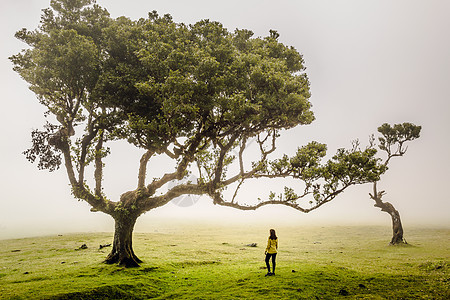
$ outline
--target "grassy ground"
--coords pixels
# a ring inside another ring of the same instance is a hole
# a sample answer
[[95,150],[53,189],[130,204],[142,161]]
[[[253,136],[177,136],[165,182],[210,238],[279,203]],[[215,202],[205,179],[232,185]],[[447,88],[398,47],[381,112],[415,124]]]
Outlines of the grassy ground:
[[[265,277],[264,249],[269,229],[244,226],[231,228],[217,227],[189,227],[183,226],[178,229],[173,228],[161,229],[157,232],[135,234],[134,243],[135,252],[144,262],[140,268],[126,269],[101,263],[111,247],[99,249],[100,244],[111,243],[112,233],[78,234],[0,241],[0,299],[247,299],[333,299],[337,298],[360,299],[450,299],[450,229],[408,229],[408,246],[387,246],[390,236],[390,229],[382,227],[291,227],[276,228],[279,239],[276,276]],[[82,244],[86,244],[89,248],[77,250]],[[247,247],[251,243],[258,243],[257,247]]]

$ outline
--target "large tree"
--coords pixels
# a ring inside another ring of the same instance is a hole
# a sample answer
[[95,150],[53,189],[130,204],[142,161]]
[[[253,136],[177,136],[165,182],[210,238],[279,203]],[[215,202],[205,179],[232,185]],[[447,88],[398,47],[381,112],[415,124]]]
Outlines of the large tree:
[[[105,262],[134,266],[140,263],[132,249],[132,233],[137,218],[144,213],[167,203],[182,194],[208,195],[215,204],[249,211],[270,204],[286,205],[302,212],[309,212],[332,200],[349,186],[377,181],[386,168],[375,156],[375,147],[340,149],[325,162],[326,145],[315,141],[298,148],[293,156],[273,157],[281,131],[300,125],[309,124],[315,119],[311,110],[309,85],[302,56],[292,47],[287,47],[278,41],[278,33],[273,31],[265,38],[255,38],[250,30],[237,30],[230,32],[217,22],[203,20],[191,25],[174,22],[170,15],[159,16],[156,12],[149,13],[148,18],[137,20],[121,17],[114,19],[93,0],[51,0],[51,8],[43,10],[40,26],[32,31],[22,29],[15,36],[30,46],[11,58],[15,70],[30,84],[30,88],[47,109],[47,123],[42,130],[32,131],[32,147],[24,153],[42,169],[54,170],[64,163],[74,196],[89,203],[93,211],[99,211],[114,217],[115,231],[112,250]],[[103,188],[104,159],[110,152],[108,145],[114,140],[125,140],[132,146],[142,149],[142,156],[136,164],[137,182],[135,189],[125,192],[115,201],[108,198]],[[290,178],[301,184],[300,192],[286,186],[278,193],[272,192],[252,203],[241,200],[238,195],[245,181],[259,179]],[[151,162],[163,156],[171,158],[175,164],[163,176],[149,180]],[[183,182],[195,169],[198,180]],[[254,140],[257,152],[248,154],[250,140]],[[232,196],[225,197],[226,187],[233,188]]]
[[[406,122],[404,123],[391,125],[386,123],[379,127],[378,132],[382,135],[378,138],[379,142],[378,146],[386,155],[383,164],[387,167],[392,158],[402,156],[406,153],[407,149],[406,143],[414,140],[420,137],[421,126],[419,126]],[[375,201],[374,206],[391,215],[393,236],[390,242],[391,245],[406,243],[406,241],[403,236],[403,228],[400,216],[400,214],[390,202],[383,202],[382,197],[386,194],[384,190],[380,191],[377,190],[377,182],[373,182],[373,194],[369,193],[370,198]]]

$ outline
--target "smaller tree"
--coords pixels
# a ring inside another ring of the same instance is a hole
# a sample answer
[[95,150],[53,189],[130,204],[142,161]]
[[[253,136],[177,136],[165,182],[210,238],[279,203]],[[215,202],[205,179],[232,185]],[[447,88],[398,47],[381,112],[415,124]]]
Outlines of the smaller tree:
[[[404,155],[407,150],[405,143],[416,139],[420,137],[421,126],[419,126],[409,123],[396,124],[392,126],[386,123],[378,128],[378,132],[382,135],[379,139],[379,148],[387,154],[386,159],[383,164],[387,167],[390,161],[394,157],[399,157]],[[399,212],[395,208],[391,203],[382,201],[382,197],[386,194],[385,191],[377,191],[377,184],[376,180],[373,184],[373,194],[369,193],[371,199],[375,201],[375,207],[377,207],[391,216],[392,222],[393,235],[390,244],[392,245],[404,243],[407,243],[403,236],[403,229]]]

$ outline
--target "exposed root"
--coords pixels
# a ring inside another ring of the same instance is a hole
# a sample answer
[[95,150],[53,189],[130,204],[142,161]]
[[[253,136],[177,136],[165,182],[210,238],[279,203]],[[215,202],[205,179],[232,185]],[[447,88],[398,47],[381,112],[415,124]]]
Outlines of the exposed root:
[[131,255],[121,255],[117,252],[113,253],[112,253],[105,259],[104,263],[109,264],[116,264],[127,268],[134,267],[140,267],[140,263],[142,263],[142,262],[134,253]]

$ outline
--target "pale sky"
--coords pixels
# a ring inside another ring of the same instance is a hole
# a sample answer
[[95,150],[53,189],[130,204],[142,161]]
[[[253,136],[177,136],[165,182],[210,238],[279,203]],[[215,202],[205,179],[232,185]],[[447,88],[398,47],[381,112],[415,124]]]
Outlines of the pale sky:
[[[147,16],[147,12],[156,10],[161,14],[170,13],[176,22],[191,23],[204,19],[219,21],[232,32],[236,28],[252,30],[256,36],[266,36],[271,28],[280,32],[280,41],[297,49],[304,57],[311,86],[313,110],[317,118],[311,125],[300,127],[285,133],[280,141],[278,153],[292,154],[297,148],[312,140],[328,144],[330,155],[341,147],[349,147],[352,140],[359,138],[363,144],[381,123],[411,122],[422,126],[421,138],[411,143],[405,157],[394,159],[378,185],[388,193],[383,199],[392,203],[401,214],[406,236],[409,228],[419,225],[426,225],[450,227],[450,205],[447,187],[450,181],[450,138],[450,88],[450,1],[378,0],[317,1],[285,0],[273,1],[151,0],[97,0],[114,18],[123,15],[135,19]],[[8,58],[26,46],[14,38],[14,33],[21,28],[35,29],[39,23],[41,9],[49,6],[50,0],[1,0],[0,5],[1,37],[0,58],[1,98],[0,127],[2,139],[0,151],[0,239],[62,232],[113,231],[113,222],[109,216],[90,212],[87,204],[77,201],[71,196],[64,168],[52,173],[38,170],[36,165],[29,163],[21,153],[30,146],[30,132],[44,124],[44,109],[22,79],[13,70]],[[142,215],[136,226],[136,231],[152,231],[163,220],[186,222],[201,220],[230,223],[244,221],[258,223],[272,227],[282,224],[366,224],[390,226],[390,217],[373,206],[373,202],[368,195],[372,187],[368,184],[351,188],[329,203],[307,215],[285,207],[266,207],[256,212],[245,212],[211,205],[211,199],[204,197],[194,205],[186,208],[171,204]],[[106,192],[114,201],[122,193],[135,187],[140,152],[131,146],[121,145],[114,148],[105,177]],[[248,197],[253,192],[247,189]]]

